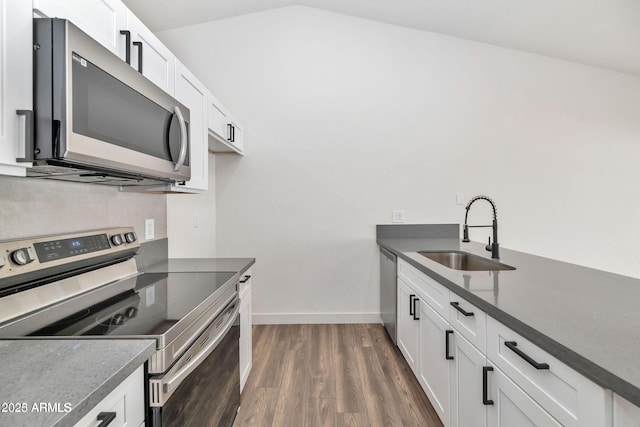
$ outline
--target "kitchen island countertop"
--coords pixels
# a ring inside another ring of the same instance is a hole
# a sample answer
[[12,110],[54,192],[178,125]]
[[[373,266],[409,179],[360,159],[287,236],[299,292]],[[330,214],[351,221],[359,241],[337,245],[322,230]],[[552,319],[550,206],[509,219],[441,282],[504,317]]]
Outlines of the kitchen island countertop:
[[[155,340],[76,340],[72,339],[50,340],[41,340],[0,340],[0,377],[2,381],[0,392],[0,426],[70,426],[76,423],[148,359],[155,350]],[[21,409],[26,408],[25,412],[18,412],[17,408]]]

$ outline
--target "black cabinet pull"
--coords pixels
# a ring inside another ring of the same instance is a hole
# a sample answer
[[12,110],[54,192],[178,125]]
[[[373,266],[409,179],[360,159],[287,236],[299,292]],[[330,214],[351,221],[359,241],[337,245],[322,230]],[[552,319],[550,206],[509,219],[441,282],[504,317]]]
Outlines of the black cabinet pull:
[[122,30],[121,29],[120,34],[125,36],[125,62],[130,65],[131,63],[131,35],[130,31],[126,30]]
[[413,304],[413,320],[417,320],[421,319],[418,316],[418,310],[416,307],[416,303],[419,302],[419,298],[418,297],[414,297]]
[[470,316],[474,316],[474,313],[472,312],[468,312],[459,306],[459,302],[450,302],[451,307],[452,306],[461,313],[465,316],[469,317]]
[[235,142],[235,127],[233,124],[231,127],[232,133],[231,138],[231,142]]
[[97,421],[101,421],[101,423],[96,427],[105,427],[109,425],[115,419],[117,415],[116,412],[102,412],[97,415]]
[[454,357],[449,354],[449,343],[450,339],[448,338],[455,332],[452,330],[446,330],[445,333],[445,359],[448,360],[454,360]]
[[486,405],[493,405],[495,401],[488,399],[488,372],[492,371],[495,369],[493,367],[489,366],[483,366],[483,404]]
[[245,275],[243,279],[243,280],[238,281],[241,283],[246,283],[251,277],[251,275]]
[[513,341],[505,341],[504,343],[506,347],[507,347],[515,353],[534,367],[539,370],[549,369],[549,365],[546,363],[539,363],[537,362],[525,353],[521,351],[521,350],[517,348],[517,342]]
[[142,74],[143,72],[143,43],[139,41],[132,42],[132,44],[136,46],[138,49],[138,72]]
[[413,294],[412,293],[409,297],[409,306],[410,304],[409,310],[409,314],[415,318],[414,311],[414,307],[413,300],[416,296]]
[[229,142],[233,142],[233,125],[229,123],[227,124],[228,130],[228,135],[227,139]]

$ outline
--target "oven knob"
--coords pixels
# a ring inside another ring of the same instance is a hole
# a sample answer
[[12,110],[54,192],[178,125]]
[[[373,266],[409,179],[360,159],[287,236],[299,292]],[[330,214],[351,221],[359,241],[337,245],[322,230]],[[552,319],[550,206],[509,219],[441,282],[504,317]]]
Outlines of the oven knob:
[[125,234],[125,238],[128,243],[132,243],[136,241],[136,236],[134,232],[129,232]]
[[125,312],[126,317],[128,318],[132,318],[136,316],[137,312],[138,311],[136,307],[129,307]]
[[122,244],[123,242],[122,236],[120,234],[116,234],[116,235],[111,236],[111,241],[114,246],[118,246]]
[[117,325],[122,325],[125,319],[124,315],[118,313],[114,315],[112,319],[112,324]]
[[31,249],[32,248],[22,248],[15,251],[11,254],[12,260],[18,265],[25,265],[33,261],[35,258]]

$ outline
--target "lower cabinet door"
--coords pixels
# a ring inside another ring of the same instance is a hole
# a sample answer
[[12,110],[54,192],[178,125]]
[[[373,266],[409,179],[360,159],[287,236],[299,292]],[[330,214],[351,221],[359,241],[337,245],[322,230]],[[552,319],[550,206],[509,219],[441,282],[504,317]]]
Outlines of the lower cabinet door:
[[402,279],[398,278],[397,285],[397,345],[404,356],[407,362],[416,376],[418,375],[419,333],[419,326],[418,315],[414,315],[414,311],[420,302],[416,301],[416,294]]
[[484,387],[483,378],[483,367],[487,366],[487,358],[456,330],[454,330],[451,353],[455,362],[452,366],[451,383],[451,403],[450,426],[455,427],[487,427],[487,407],[484,403],[483,396]]
[[241,295],[240,312],[240,355],[240,387],[242,391],[250,373],[252,366],[252,316],[251,289],[249,288]]
[[492,427],[555,427],[563,426],[539,405],[527,394],[512,381],[499,369],[490,363],[494,370],[488,373],[488,399],[493,400],[493,405],[487,406],[487,417],[488,425]]
[[452,367],[455,362],[453,355],[453,330],[448,322],[444,319],[427,303],[420,301],[419,305],[420,327],[420,346],[419,381],[436,412],[445,426],[450,426],[450,384]]

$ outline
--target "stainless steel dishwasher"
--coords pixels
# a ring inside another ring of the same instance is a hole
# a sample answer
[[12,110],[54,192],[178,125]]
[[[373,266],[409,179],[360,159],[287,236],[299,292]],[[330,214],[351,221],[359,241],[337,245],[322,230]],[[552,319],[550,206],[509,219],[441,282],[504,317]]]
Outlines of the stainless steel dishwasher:
[[393,342],[397,344],[396,332],[397,318],[397,259],[395,255],[384,248],[380,247],[380,306],[381,320]]

